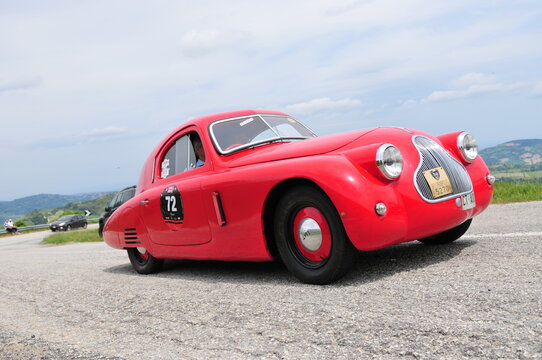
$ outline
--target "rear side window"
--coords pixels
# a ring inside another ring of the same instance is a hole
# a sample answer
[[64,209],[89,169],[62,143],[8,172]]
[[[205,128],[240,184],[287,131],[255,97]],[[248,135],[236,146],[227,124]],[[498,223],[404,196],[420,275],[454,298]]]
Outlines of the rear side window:
[[204,164],[204,155],[200,153],[198,157],[194,147],[197,142],[201,148],[201,141],[198,134],[195,132],[191,132],[179,138],[167,151],[160,164],[160,177],[164,178],[193,169]]
[[120,196],[120,193],[117,193],[111,200],[108,206],[111,208],[115,207],[115,205]]

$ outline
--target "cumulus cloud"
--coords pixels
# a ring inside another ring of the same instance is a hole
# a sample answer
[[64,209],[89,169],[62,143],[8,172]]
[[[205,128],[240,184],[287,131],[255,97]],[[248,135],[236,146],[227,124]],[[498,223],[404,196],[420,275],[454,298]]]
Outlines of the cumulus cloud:
[[497,81],[495,77],[496,76],[479,73],[470,73],[464,75],[457,79],[451,82],[453,89],[443,90],[438,90],[433,92],[421,101],[424,102],[429,102],[450,100],[468,97],[477,94],[511,90],[516,89],[522,85],[518,83],[510,84],[505,84]]
[[40,85],[41,81],[40,77],[34,77],[32,78],[9,81],[0,79],[0,94],[5,93],[33,88],[34,88]]
[[190,56],[199,56],[221,49],[232,47],[241,43],[247,40],[249,36],[246,32],[235,30],[227,30],[207,29],[205,30],[193,30],[189,31],[182,36],[180,43],[182,49],[184,53]]
[[495,82],[496,79],[494,75],[485,74],[481,73],[468,73],[452,81],[451,85],[456,88],[463,88],[475,85],[496,83]]
[[359,100],[348,98],[341,99],[337,100],[333,100],[329,98],[325,97],[326,98],[319,98],[313,99],[309,101],[300,103],[292,104],[285,107],[286,111],[299,114],[308,114],[320,111],[331,110],[345,108],[351,108],[359,106],[361,103]]

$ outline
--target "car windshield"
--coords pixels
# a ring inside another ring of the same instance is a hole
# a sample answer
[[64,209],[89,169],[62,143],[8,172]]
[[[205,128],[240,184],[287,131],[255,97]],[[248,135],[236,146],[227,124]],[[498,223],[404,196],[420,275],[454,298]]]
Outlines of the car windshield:
[[218,151],[222,154],[228,154],[241,149],[265,143],[276,141],[284,141],[301,140],[318,136],[309,129],[291,117],[280,115],[252,115],[243,117],[216,121],[210,125],[211,136]]
[[69,220],[73,217],[75,216],[73,215],[66,215],[61,217],[56,221],[65,221]]

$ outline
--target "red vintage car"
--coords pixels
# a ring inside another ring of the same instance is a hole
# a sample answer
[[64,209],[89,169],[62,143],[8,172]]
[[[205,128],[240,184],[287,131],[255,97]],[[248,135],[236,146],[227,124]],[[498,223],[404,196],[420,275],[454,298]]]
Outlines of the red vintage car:
[[326,284],[341,278],[354,263],[358,251],[373,250],[408,241],[418,240],[426,244],[444,244],[460,238],[468,228],[473,218],[489,205],[492,195],[494,178],[478,154],[476,139],[465,131],[434,136],[408,128],[383,127],[321,137],[287,114],[275,111],[243,110],[200,117],[185,123],[169,134],[152,152],[143,166],[135,197],[120,207],[105,224],[104,239],[109,246],[126,250],[136,272],[147,274],[159,271],[165,259],[199,259],[257,261],[269,261],[280,258],[288,269],[304,283]]

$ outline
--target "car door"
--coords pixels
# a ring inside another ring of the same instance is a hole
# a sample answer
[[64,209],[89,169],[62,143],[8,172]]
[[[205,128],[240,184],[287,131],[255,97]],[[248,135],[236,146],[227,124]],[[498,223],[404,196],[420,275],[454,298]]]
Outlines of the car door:
[[160,154],[157,160],[159,173],[155,182],[155,186],[143,193],[140,202],[141,216],[146,226],[151,241],[157,244],[166,245],[191,245],[202,244],[210,241],[211,236],[206,209],[203,203],[200,175],[211,167],[208,163],[196,168],[197,158],[192,143],[193,139],[198,136],[195,132],[191,131],[175,139],[166,150]]

